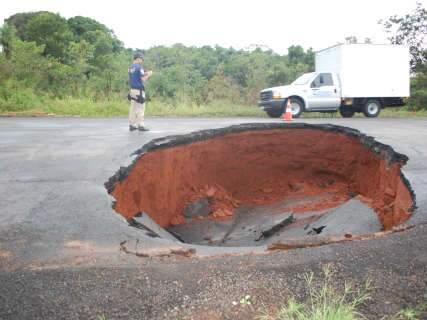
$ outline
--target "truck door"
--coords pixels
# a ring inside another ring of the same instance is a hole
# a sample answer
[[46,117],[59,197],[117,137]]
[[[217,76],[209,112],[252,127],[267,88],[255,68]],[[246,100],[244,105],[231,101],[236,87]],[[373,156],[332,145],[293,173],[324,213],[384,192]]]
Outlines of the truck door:
[[308,104],[310,110],[335,110],[341,105],[341,100],[339,88],[337,83],[334,83],[333,77],[331,73],[319,73],[315,79],[312,82],[308,91]]

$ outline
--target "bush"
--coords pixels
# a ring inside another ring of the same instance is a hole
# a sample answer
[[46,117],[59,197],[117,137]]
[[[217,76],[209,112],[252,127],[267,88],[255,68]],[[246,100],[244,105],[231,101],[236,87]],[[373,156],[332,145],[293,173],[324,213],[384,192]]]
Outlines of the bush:
[[2,86],[0,90],[0,112],[20,112],[30,110],[42,109],[44,104],[44,97],[40,95],[35,93],[31,88],[27,88],[15,87],[16,88],[6,87]]
[[313,273],[304,274],[308,295],[308,301],[304,302],[298,302],[293,296],[274,314],[265,313],[257,318],[261,320],[357,320],[366,319],[357,310],[359,306],[369,299],[369,292],[371,289],[371,283],[367,280],[361,289],[356,289],[354,285],[350,283],[345,283],[343,290],[338,290],[334,284],[333,273],[330,266],[325,266],[323,272],[324,278],[319,280],[315,278]]
[[410,110],[418,111],[419,110],[427,110],[427,74],[420,73],[411,81],[411,98],[409,99],[408,108]]

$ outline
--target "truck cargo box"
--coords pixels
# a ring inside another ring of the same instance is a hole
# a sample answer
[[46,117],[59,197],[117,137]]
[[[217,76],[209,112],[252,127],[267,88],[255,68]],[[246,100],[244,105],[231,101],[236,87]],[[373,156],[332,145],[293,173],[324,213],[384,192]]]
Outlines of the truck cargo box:
[[337,73],[341,83],[341,94],[342,98],[372,97],[409,97],[410,93],[410,63],[409,48],[404,46],[367,44],[342,44],[316,52],[315,59],[315,64],[316,72],[333,72]]

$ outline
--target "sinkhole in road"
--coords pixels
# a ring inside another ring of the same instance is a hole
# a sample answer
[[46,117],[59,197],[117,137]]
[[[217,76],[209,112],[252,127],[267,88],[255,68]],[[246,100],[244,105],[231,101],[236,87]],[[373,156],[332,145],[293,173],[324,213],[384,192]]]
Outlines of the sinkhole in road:
[[213,246],[256,246],[322,236],[351,238],[356,235],[364,235],[390,229],[408,220],[415,208],[415,195],[400,168],[409,160],[405,155],[396,152],[390,147],[354,129],[331,125],[313,125],[301,123],[240,124],[239,125],[153,140],[135,152],[132,164],[117,171],[105,185],[108,191],[115,199],[113,209],[127,219],[130,225],[145,230],[148,235],[194,244]]

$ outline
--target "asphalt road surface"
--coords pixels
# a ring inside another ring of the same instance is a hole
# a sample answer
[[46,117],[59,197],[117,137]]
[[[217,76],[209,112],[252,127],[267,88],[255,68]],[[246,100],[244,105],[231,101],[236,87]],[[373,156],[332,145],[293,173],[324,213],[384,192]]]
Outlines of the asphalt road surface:
[[[331,264],[336,272],[337,286],[348,279],[359,285],[367,278],[373,280],[372,300],[361,307],[367,318],[377,319],[384,315],[391,315],[404,308],[427,302],[427,119],[299,119],[309,123],[331,123],[355,128],[407,155],[410,159],[403,170],[416,193],[418,209],[408,224],[416,226],[406,231],[375,239],[265,254],[203,258],[170,257],[142,258],[120,251],[120,242],[140,239],[140,231],[130,227],[111,208],[112,198],[108,196],[103,184],[121,166],[129,164],[131,153],[152,139],[172,135],[248,122],[275,122],[281,120],[236,118],[206,119],[148,119],[149,132],[128,132],[127,119],[31,118],[0,118],[0,319],[251,319],[261,306],[274,307],[291,293],[301,298],[307,296],[302,275],[309,270],[319,274],[323,265]],[[168,247],[171,243],[158,239],[145,239],[145,247]],[[254,303],[249,307],[232,304],[249,293]]]

